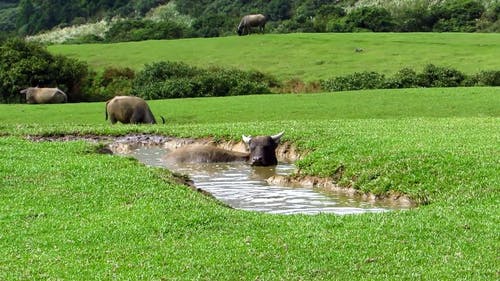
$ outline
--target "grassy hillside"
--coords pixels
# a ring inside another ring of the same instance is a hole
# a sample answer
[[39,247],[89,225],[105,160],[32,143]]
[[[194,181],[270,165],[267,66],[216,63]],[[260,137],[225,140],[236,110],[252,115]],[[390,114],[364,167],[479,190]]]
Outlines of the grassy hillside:
[[[434,118],[459,117],[463,118],[478,117],[500,117],[500,102],[499,88],[484,88],[443,88],[421,89],[381,90],[357,91],[332,93],[241,96],[218,98],[197,98],[160,100],[148,101],[154,114],[166,117],[168,123],[167,128],[182,124],[210,124],[240,122],[297,121],[359,119]],[[65,125],[76,124],[94,126],[108,125],[104,118],[105,103],[77,103],[79,104],[53,105],[39,105],[15,104],[1,105],[0,116],[0,129],[6,125],[11,128],[17,124],[32,126],[45,126],[54,124]]]
[[[441,66],[449,66],[470,74],[483,70],[500,70],[500,34],[429,33],[366,33],[344,34],[330,33],[328,34],[293,34],[277,35],[271,34],[240,37],[235,36],[218,38],[135,42],[110,44],[57,45],[49,46],[50,52],[67,55],[87,61],[91,66],[100,69],[110,66],[120,66],[141,69],[146,63],[169,60],[180,61],[199,66],[229,66],[241,69],[253,69],[272,74],[283,80],[296,78],[306,81],[330,78],[334,76],[364,71],[374,71],[387,74],[392,74],[405,66],[418,70],[430,63]],[[355,48],[361,48],[363,52],[356,52]]]
[[[499,166],[500,114],[498,88],[455,88],[349,92],[311,95],[275,95],[151,101],[153,113],[166,115],[169,119],[166,125],[141,126],[111,125],[104,120],[104,103],[92,103],[48,105],[0,105],[0,280],[107,280],[405,280],[494,280],[498,277],[499,213],[498,207],[500,179]],[[27,134],[124,134],[137,132],[196,137],[209,136],[236,139],[245,134],[273,133],[285,129],[284,141],[291,141],[311,153],[298,164],[304,173],[328,176],[343,166],[342,184],[377,193],[401,192],[430,204],[406,211],[344,216],[326,215],[273,215],[228,209],[209,198],[174,183],[168,172],[144,166],[129,159],[94,153],[96,146],[82,142],[32,142],[22,138]]]

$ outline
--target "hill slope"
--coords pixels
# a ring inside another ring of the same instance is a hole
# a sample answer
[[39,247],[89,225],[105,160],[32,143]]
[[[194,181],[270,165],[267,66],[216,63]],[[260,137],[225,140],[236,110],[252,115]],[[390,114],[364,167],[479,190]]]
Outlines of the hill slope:
[[[55,45],[49,47],[49,51],[84,60],[97,69],[102,69],[109,66],[120,66],[141,69],[145,64],[158,61],[181,61],[194,65],[205,67],[211,65],[235,67],[241,69],[253,69],[272,74],[283,80],[296,78],[306,81],[312,81],[355,72],[370,71],[391,74],[404,67],[419,69],[430,62],[436,65],[452,67],[467,73],[473,73],[483,70],[500,70],[500,34],[456,33],[341,33],[315,34],[299,33],[280,35],[271,34],[241,37],[206,38],[133,42],[112,44]],[[356,47],[363,51],[356,52]]]

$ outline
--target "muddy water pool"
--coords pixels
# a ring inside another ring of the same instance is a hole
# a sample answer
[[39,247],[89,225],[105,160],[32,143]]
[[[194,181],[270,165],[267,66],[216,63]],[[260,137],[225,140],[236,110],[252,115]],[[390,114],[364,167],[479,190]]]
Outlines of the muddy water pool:
[[120,154],[131,156],[143,163],[150,166],[164,167],[175,172],[189,175],[195,186],[211,194],[217,199],[234,208],[239,209],[279,214],[315,214],[322,213],[347,214],[354,214],[370,212],[382,212],[392,210],[394,206],[384,206],[378,203],[364,201],[348,195],[339,193],[321,192],[315,189],[302,187],[286,187],[269,184],[266,179],[274,175],[289,175],[295,170],[294,164],[280,163],[275,167],[252,167],[244,163],[219,163],[185,164],[168,165],[162,158],[168,151],[158,146],[141,146]]

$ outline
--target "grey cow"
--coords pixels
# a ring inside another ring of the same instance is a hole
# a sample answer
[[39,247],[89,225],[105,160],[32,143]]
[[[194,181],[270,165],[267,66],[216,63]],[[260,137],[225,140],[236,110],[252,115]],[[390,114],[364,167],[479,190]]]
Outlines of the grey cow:
[[26,102],[29,104],[37,104],[58,103],[67,103],[67,95],[61,90],[57,88],[45,88],[33,87],[29,87],[20,91],[20,93],[26,95]]
[[271,136],[260,136],[254,137],[242,135],[243,140],[247,145],[249,149],[248,153],[237,152],[224,149],[209,145],[188,145],[166,154],[165,158],[167,162],[174,163],[204,163],[227,162],[233,162],[238,161],[247,162],[253,166],[270,166],[277,165],[276,149],[284,132]]
[[264,32],[265,25],[267,21],[266,17],[264,15],[260,14],[252,14],[248,15],[245,15],[241,20],[237,28],[237,32],[239,36],[243,35],[250,34],[251,28],[256,27],[258,27],[260,32]]
[[[106,102],[105,120],[109,118],[112,124],[114,124],[118,121],[125,124],[137,124],[141,123],[150,124],[156,124],[156,120],[149,107],[145,100],[141,98],[133,96],[116,96]],[[163,123],[165,123],[165,119],[161,116]]]

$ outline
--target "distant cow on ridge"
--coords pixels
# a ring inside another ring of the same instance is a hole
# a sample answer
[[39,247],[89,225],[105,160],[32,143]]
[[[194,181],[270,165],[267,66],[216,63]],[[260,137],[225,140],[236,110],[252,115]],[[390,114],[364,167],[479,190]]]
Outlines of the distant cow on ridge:
[[45,88],[33,87],[29,87],[20,91],[20,93],[26,95],[26,102],[29,104],[37,104],[58,103],[67,103],[67,95],[61,90],[57,88]]
[[241,20],[237,28],[237,32],[239,36],[244,35],[250,34],[250,30],[254,27],[258,27],[260,32],[264,32],[265,25],[267,20],[265,16],[261,14],[252,14],[250,15],[245,15]]

